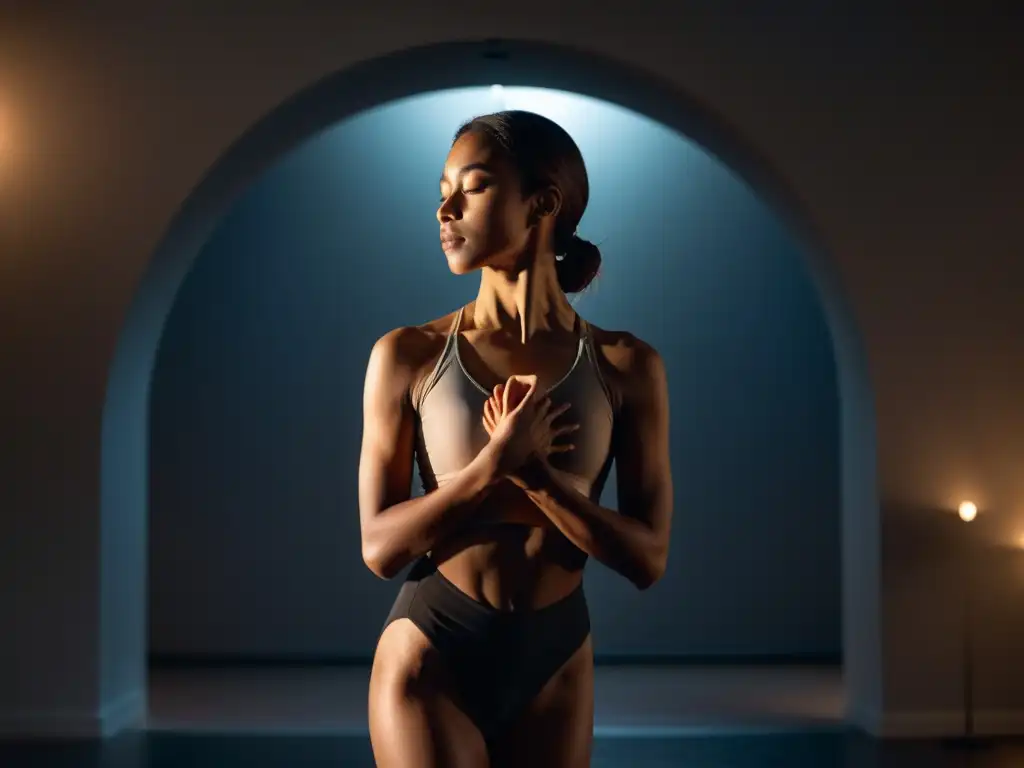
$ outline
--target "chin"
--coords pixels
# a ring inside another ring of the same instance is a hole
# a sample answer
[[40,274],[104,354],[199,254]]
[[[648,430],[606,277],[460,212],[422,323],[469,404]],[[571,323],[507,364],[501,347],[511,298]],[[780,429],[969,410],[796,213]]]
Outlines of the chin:
[[449,263],[449,269],[452,275],[458,276],[465,275],[476,271],[476,269],[471,267],[467,267],[460,265]]
[[447,263],[451,272],[456,275],[463,275],[476,271],[485,266],[488,259],[477,254],[455,250],[456,251],[445,252]]

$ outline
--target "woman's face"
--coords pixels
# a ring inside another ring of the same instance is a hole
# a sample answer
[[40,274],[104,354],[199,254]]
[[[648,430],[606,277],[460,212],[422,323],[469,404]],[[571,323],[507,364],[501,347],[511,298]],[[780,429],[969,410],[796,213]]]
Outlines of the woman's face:
[[520,255],[530,251],[530,239],[537,236],[537,227],[530,225],[533,200],[523,196],[518,172],[485,135],[469,132],[460,137],[449,152],[440,180],[441,204],[437,211],[442,249],[445,253],[450,270],[455,274],[464,274],[485,266],[513,268]]

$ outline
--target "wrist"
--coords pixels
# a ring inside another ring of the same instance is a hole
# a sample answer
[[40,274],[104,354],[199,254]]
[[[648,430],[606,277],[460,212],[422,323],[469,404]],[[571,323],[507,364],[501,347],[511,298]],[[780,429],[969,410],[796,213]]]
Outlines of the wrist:
[[492,440],[480,451],[468,468],[473,475],[477,484],[483,487],[489,486],[501,479],[500,474],[500,446]]
[[544,486],[549,478],[548,467],[547,463],[538,455],[534,454],[516,471],[517,483],[525,490],[536,490]]

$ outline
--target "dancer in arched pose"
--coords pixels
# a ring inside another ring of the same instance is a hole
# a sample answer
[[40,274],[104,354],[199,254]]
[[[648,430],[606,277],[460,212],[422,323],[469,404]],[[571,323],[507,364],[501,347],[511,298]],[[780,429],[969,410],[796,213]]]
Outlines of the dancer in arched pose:
[[[534,113],[513,111],[476,118],[459,129],[440,178],[439,236],[450,270],[458,275],[479,271],[480,290],[472,303],[425,325],[394,329],[374,344],[366,374],[359,482],[362,553],[368,568],[387,580],[414,562],[379,637],[370,680],[369,715],[372,750],[381,768],[581,767],[589,765],[593,730],[593,656],[588,609],[582,586],[584,565],[590,555],[644,590],[658,580],[666,568],[672,507],[667,390],[663,361],[652,347],[628,333],[601,330],[578,316],[565,295],[585,289],[600,265],[600,250],[575,234],[590,194],[580,149],[559,125]],[[599,506],[598,499],[613,460],[617,470],[618,512]],[[409,498],[415,460],[427,491],[423,497]]]

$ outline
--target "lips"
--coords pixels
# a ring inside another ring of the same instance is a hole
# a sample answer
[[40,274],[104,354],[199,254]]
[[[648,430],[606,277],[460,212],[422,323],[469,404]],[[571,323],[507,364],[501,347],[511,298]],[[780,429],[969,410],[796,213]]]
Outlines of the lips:
[[448,248],[453,247],[463,242],[466,239],[462,237],[449,232],[442,232],[440,236],[440,240],[442,248]]

